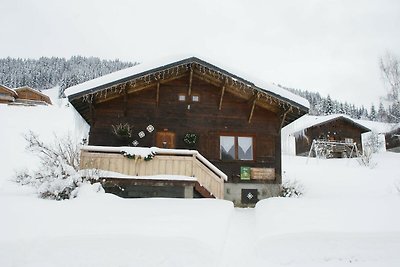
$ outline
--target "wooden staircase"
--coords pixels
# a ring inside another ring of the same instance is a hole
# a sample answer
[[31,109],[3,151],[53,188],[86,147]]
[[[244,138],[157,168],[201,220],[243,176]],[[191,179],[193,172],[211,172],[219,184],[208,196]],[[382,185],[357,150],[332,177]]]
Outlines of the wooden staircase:
[[207,198],[215,198],[215,196],[204,187],[198,182],[195,182],[194,190],[196,190],[202,197]]

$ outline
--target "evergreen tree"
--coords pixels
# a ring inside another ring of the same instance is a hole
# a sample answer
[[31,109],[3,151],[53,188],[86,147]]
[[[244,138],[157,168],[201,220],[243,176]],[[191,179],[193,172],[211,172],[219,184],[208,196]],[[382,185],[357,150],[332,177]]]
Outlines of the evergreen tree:
[[385,122],[387,122],[388,118],[387,117],[387,113],[382,102],[380,102],[378,111],[377,116],[378,121]]
[[59,85],[62,90],[70,86],[131,66],[135,65],[138,63],[123,62],[116,60],[102,60],[92,57],[74,56],[67,60],[63,58],[51,57],[52,58],[43,57],[36,59],[16,59],[8,57],[0,60],[0,83],[11,88],[21,87],[26,85],[38,89],[47,89]]
[[324,104],[325,110],[324,108],[325,112],[325,115],[329,115],[334,114],[334,108],[332,100],[330,96],[329,94]]
[[372,103],[370,112],[369,117],[369,119],[373,121],[377,121],[377,112],[376,112],[374,104],[373,105]]

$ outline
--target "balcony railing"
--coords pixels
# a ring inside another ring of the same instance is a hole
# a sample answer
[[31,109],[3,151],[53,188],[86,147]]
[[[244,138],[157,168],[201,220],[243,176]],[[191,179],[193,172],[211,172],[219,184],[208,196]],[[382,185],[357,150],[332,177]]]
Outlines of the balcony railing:
[[139,158],[131,159],[126,157],[121,153],[133,148],[96,146],[83,146],[81,149],[81,169],[96,169],[110,171],[132,176],[132,180],[136,176],[175,175],[187,176],[196,178],[198,183],[215,197],[221,199],[224,197],[224,183],[227,179],[226,175],[211,163],[198,152],[194,150],[166,149],[156,148],[148,148],[154,155],[153,159],[147,161]]

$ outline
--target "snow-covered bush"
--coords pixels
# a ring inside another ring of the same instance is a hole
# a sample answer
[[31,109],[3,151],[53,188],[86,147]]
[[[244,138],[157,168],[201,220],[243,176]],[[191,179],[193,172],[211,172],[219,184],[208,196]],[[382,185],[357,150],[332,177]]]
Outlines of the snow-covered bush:
[[92,176],[87,174],[83,175],[79,172],[79,160],[80,152],[78,143],[73,141],[71,137],[60,138],[56,137],[53,145],[46,144],[40,140],[38,136],[31,131],[23,137],[28,143],[26,149],[39,157],[40,161],[40,165],[38,169],[34,171],[24,170],[16,173],[15,181],[23,185],[29,185],[34,187],[41,198],[46,198],[59,200],[63,199],[67,199],[71,197],[71,193],[75,190],[82,184],[87,182],[93,180]]
[[302,196],[304,192],[304,188],[303,185],[296,180],[286,180],[288,181],[284,181],[281,186],[281,191],[280,196],[283,197],[298,197]]
[[364,146],[363,152],[357,160],[361,166],[365,166],[371,168],[372,168],[376,167],[377,163],[373,160],[373,149],[370,147],[366,146],[365,148]]

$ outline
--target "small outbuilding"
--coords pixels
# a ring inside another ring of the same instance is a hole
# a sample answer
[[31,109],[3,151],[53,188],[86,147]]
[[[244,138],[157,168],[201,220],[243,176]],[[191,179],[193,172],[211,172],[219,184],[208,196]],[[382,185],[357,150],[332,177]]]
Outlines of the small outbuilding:
[[357,151],[362,151],[362,134],[370,131],[371,130],[353,119],[345,115],[339,114],[333,114],[335,115],[319,116],[313,116],[307,115],[292,123],[282,129],[282,139],[283,149],[286,154],[307,156],[316,154],[313,146],[318,145],[322,149],[326,149],[330,157],[342,157],[355,156]]

